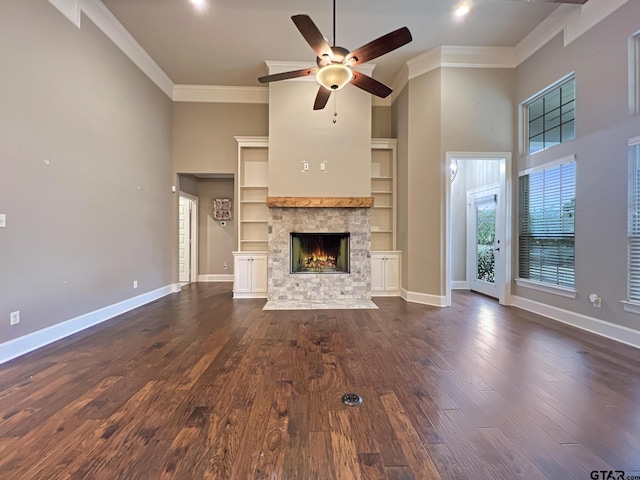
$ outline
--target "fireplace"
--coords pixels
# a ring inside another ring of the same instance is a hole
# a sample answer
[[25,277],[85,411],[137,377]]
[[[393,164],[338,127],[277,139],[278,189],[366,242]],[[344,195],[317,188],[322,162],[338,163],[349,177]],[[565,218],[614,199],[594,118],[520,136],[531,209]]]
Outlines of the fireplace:
[[306,233],[290,232],[290,272],[294,274],[313,273],[327,274],[334,273],[349,273],[349,244],[350,236],[349,232],[339,233]]

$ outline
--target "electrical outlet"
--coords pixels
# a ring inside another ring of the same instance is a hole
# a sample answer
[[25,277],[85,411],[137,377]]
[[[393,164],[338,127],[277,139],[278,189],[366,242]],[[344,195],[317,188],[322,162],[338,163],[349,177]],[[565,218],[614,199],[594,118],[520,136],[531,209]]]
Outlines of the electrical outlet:
[[0,214],[0,228],[5,228],[6,226],[6,214]]
[[137,289],[138,287],[138,281],[136,280],[134,281],[133,282],[133,289]]
[[10,325],[12,326],[20,323],[20,311],[10,312]]
[[320,170],[322,171],[326,171],[326,164],[325,162],[321,162],[320,165]]
[[224,263],[223,264],[223,269],[226,270],[227,270],[228,267],[226,262]]
[[305,171],[309,171],[309,163],[307,162],[303,162],[303,170]]

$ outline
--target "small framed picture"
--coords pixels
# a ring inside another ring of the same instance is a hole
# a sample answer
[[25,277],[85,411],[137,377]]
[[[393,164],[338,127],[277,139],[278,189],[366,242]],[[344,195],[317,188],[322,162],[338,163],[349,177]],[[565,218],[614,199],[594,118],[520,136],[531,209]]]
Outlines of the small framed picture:
[[227,198],[222,198],[220,199],[214,199],[213,211],[213,215],[214,219],[219,220],[231,220],[231,209],[232,203],[231,199]]

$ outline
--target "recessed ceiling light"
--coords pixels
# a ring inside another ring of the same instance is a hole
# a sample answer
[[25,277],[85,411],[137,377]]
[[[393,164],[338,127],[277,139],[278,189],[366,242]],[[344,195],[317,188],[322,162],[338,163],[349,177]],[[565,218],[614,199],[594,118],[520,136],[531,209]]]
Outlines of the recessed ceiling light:
[[191,0],[191,3],[197,7],[202,7],[205,5],[206,1],[207,0]]
[[462,17],[468,14],[470,10],[470,8],[468,4],[461,4],[455,9],[454,14],[458,17]]

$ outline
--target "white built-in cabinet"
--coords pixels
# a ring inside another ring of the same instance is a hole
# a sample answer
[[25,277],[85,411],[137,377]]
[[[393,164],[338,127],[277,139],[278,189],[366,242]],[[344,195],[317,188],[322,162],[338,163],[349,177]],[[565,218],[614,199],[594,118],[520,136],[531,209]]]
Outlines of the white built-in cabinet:
[[397,198],[397,139],[372,139],[371,162],[371,194],[375,200],[371,212],[371,290],[372,296],[395,296],[400,295],[401,267],[401,252],[396,250]]
[[[238,239],[237,250],[234,254],[234,298],[261,298],[267,295],[267,275],[268,223],[269,213],[266,203],[268,192],[268,137],[251,137],[237,136],[238,150],[238,165],[236,181],[237,189],[236,199],[237,203],[236,213],[238,228]],[[400,295],[401,261],[401,252],[396,251],[397,195],[397,139],[372,138],[371,155],[371,194],[374,199],[374,205],[371,210],[371,229],[372,295]]]
[[267,262],[268,222],[269,214],[266,202],[268,191],[268,137],[244,137],[236,136],[236,140],[238,144],[238,164],[236,182],[237,189],[236,196],[237,202],[236,215],[238,227],[238,237],[237,251],[233,252],[234,258],[234,283],[233,294],[234,298],[267,298]]
[[374,205],[371,211],[371,250],[376,251],[392,251],[396,249],[396,188],[397,178],[396,155],[397,139],[372,139],[371,160],[371,194],[374,199]]
[[233,252],[234,260],[234,279],[233,298],[266,298],[267,294],[267,253],[253,253]]
[[237,216],[239,228],[237,251],[267,252],[269,212],[266,203],[268,191],[268,137],[235,137],[238,143],[237,196],[238,201]]
[[378,251],[376,252],[371,252],[371,292],[372,296],[399,296],[401,293],[401,287],[400,283],[401,275],[401,252],[395,251]]

